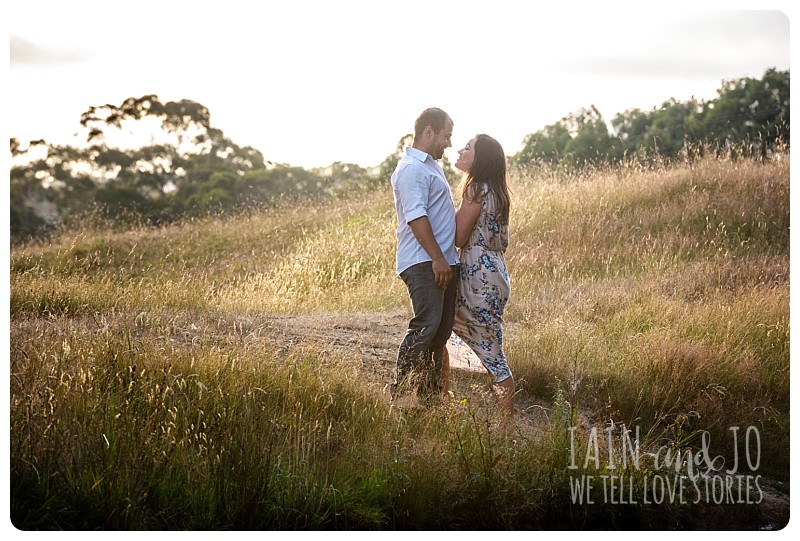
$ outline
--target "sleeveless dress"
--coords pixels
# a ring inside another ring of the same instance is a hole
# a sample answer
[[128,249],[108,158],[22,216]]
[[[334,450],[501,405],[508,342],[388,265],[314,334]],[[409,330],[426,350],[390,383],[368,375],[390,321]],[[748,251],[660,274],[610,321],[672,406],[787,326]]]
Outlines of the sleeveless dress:
[[503,350],[503,333],[502,318],[511,290],[504,254],[509,242],[508,225],[500,225],[496,220],[496,200],[485,185],[481,193],[481,212],[467,243],[459,252],[460,262],[460,277],[453,331],[467,345],[472,349],[491,375],[493,382],[501,382],[512,375]]

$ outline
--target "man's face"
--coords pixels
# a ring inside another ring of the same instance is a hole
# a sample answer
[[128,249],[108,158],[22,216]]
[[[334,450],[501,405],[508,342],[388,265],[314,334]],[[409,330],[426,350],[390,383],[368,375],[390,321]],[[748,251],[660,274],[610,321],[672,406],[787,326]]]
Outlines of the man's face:
[[451,119],[447,118],[441,130],[437,133],[433,132],[433,128],[430,128],[431,138],[428,146],[429,150],[428,153],[436,160],[440,160],[443,156],[444,150],[451,146],[451,138],[453,130],[453,123]]

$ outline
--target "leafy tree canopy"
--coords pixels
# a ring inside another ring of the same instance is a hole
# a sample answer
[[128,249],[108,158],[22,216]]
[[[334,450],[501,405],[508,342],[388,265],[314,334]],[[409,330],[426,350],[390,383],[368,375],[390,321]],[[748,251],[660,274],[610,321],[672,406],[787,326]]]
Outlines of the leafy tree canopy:
[[683,103],[672,98],[650,111],[631,109],[616,115],[608,125],[594,106],[569,114],[557,122],[527,136],[520,151],[511,158],[517,165],[546,164],[580,167],[592,163],[612,163],[634,156],[641,158],[656,156],[667,159],[678,157],[691,146],[708,143],[720,148],[730,148],[749,144],[753,154],[764,157],[779,148],[789,148],[789,73],[769,68],[761,79],[746,78],[724,81],[715,100],[698,102],[693,99]]

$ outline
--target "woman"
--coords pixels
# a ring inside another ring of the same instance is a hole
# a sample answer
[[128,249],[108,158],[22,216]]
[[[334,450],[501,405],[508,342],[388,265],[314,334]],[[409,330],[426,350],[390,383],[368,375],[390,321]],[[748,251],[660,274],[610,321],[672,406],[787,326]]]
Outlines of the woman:
[[515,384],[503,350],[503,333],[502,316],[510,294],[510,282],[504,257],[509,237],[510,198],[507,182],[506,158],[502,147],[494,138],[481,133],[474,138],[460,151],[455,166],[466,174],[462,183],[462,201],[456,215],[456,245],[459,249],[461,269],[455,319],[453,330],[476,354],[490,374],[499,405],[507,420],[513,416]]

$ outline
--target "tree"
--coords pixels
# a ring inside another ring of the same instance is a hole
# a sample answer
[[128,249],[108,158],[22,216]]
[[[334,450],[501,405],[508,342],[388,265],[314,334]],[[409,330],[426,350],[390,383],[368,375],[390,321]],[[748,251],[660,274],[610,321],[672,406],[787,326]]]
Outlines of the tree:
[[616,115],[611,124],[613,134],[609,134],[600,114],[594,107],[582,109],[563,118],[558,122],[526,137],[522,148],[511,160],[518,165],[541,163],[575,166],[598,162],[615,162],[634,155],[644,159],[657,155],[662,158],[677,158],[708,143],[720,148],[737,149],[750,148],[749,154],[765,157],[778,148],[788,147],[790,134],[789,125],[790,113],[789,73],[768,69],[761,80],[746,78],[724,81],[715,100],[699,102],[693,98],[686,102],[670,99],[648,112],[632,109]]
[[648,112],[644,112],[638,109],[629,109],[622,113],[617,114],[611,122],[614,135],[621,146],[622,155],[634,155],[639,154],[642,142],[646,137],[652,123],[652,113]]
[[682,103],[674,99],[670,99],[662,104],[661,108],[653,111],[649,128],[640,146],[654,153],[669,157],[675,157],[686,145],[689,140],[686,127],[689,117],[696,108],[696,104],[694,100],[686,103]]
[[207,179],[211,172],[218,170],[227,170],[241,175],[250,170],[263,168],[267,165],[261,153],[251,147],[240,147],[224,136],[223,131],[211,126],[210,111],[202,104],[189,100],[161,103],[155,95],[147,95],[140,98],[128,98],[118,106],[108,104],[98,107],[91,107],[81,115],[81,125],[89,130],[87,140],[105,139],[108,128],[121,129],[124,122],[138,122],[150,119],[160,121],[160,143],[135,150],[127,175],[129,179],[136,178],[134,184],[164,192],[180,187],[184,183],[201,182]]
[[596,107],[591,106],[569,114],[556,123],[548,126],[524,139],[522,150],[512,157],[513,162],[522,165],[537,163],[557,164],[562,163],[566,165],[580,167],[586,164],[607,161],[616,148],[611,141],[606,124]]
[[565,155],[567,145],[572,138],[566,126],[560,121],[544,128],[538,132],[526,136],[523,141],[523,148],[512,158],[512,162],[522,165],[548,163],[559,163]]
[[41,162],[28,168],[20,168],[12,169],[10,176],[10,206],[10,229],[12,239],[19,239],[31,237],[44,232],[49,228],[49,220],[55,221],[55,203],[52,199],[52,191],[47,191],[38,175],[43,168]]
[[765,155],[772,142],[789,145],[789,72],[779,72],[770,68],[761,80],[746,78],[724,81],[716,99],[706,115],[706,127],[709,139],[719,144],[727,144],[740,141],[758,141],[767,143],[759,146],[760,154]]
[[280,197],[315,196],[325,194],[325,183],[324,178],[303,168],[280,164],[268,169],[253,170],[242,176],[237,182],[237,195],[240,202],[250,207],[270,202]]
[[211,213],[223,213],[231,211],[236,205],[236,196],[238,177],[229,171],[217,171],[212,174],[208,180],[196,186],[192,186],[192,193],[180,199],[183,205],[184,212],[189,215],[203,215]]
[[192,129],[196,130],[195,140],[211,129],[210,114],[207,108],[196,102],[189,100],[184,100],[162,104],[156,95],[146,95],[139,98],[129,98],[125,100],[118,106],[107,104],[100,106],[92,106],[81,115],[80,125],[88,129],[87,141],[91,142],[97,139],[105,139],[106,131],[110,126],[121,130],[123,122],[131,120],[138,121],[148,117],[161,120],[161,127],[164,133],[175,135],[179,144],[183,142],[189,135]]
[[[191,196],[192,190],[181,189],[194,184],[203,185],[217,172],[226,172],[238,178],[250,171],[263,169],[267,166],[261,153],[250,147],[240,147],[224,136],[222,131],[212,126],[208,109],[199,103],[188,100],[163,103],[154,94],[137,98],[128,98],[119,105],[92,106],[81,115],[80,122],[87,131],[85,147],[51,146],[42,141],[33,141],[25,150],[17,139],[11,139],[11,156],[23,156],[35,145],[44,145],[46,157],[12,169],[12,176],[16,179],[11,188],[23,194],[12,198],[19,227],[37,221],[26,219],[27,213],[40,212],[41,221],[52,225],[62,221],[65,216],[83,213],[97,205],[107,215],[138,213],[146,214],[156,221],[172,218],[164,213],[169,208],[181,210],[188,207],[182,202],[176,206],[173,201],[176,194]],[[113,148],[107,144],[112,132],[130,128],[136,129],[140,140],[146,138],[142,130],[152,129],[154,121],[157,127],[156,133],[150,133],[151,145],[131,149]],[[231,209],[230,201],[236,201],[235,185],[216,188],[227,193],[215,192],[216,208]],[[201,186],[203,194],[211,191],[205,186]]]
[[614,147],[611,141],[607,126],[600,112],[593,105],[586,109],[582,109],[566,117],[562,121],[572,137],[565,145],[564,152],[567,159],[567,164],[578,167],[582,167],[588,164],[596,164],[608,162],[614,151]]
[[337,195],[355,190],[371,189],[376,185],[375,178],[371,176],[368,170],[356,164],[340,162],[335,162],[329,166],[324,168],[314,169],[311,171],[321,179],[323,192],[328,195]]

